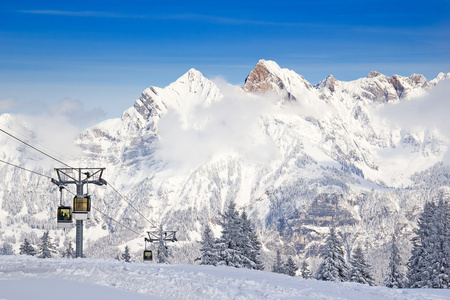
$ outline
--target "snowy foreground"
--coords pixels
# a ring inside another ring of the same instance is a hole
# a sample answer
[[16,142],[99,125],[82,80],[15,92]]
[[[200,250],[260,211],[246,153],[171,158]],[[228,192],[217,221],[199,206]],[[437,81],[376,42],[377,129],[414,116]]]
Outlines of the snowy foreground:
[[267,272],[233,268],[193,265],[164,265],[122,262],[103,259],[40,259],[29,256],[0,256],[0,299],[137,299],[361,299],[365,300],[376,299],[450,299],[450,290],[432,290],[414,289],[395,290],[382,287],[373,287],[352,283],[323,282]]

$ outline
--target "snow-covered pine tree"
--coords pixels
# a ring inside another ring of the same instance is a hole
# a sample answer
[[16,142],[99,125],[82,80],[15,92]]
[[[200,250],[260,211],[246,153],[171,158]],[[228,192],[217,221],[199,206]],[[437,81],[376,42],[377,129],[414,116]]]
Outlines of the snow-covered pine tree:
[[39,244],[39,248],[38,257],[41,258],[51,258],[57,251],[55,246],[51,240],[51,238],[49,235],[49,231],[46,231],[41,238],[41,243]]
[[282,260],[280,251],[278,248],[276,258],[274,265],[272,267],[272,272],[285,274],[286,273],[285,271],[284,264]]
[[374,283],[374,279],[371,273],[371,268],[366,259],[362,249],[359,245],[355,250],[351,259],[351,266],[352,266],[349,279],[351,282],[355,282],[364,284],[368,284],[373,287]]
[[260,258],[261,244],[251,223],[247,216],[245,209],[241,214],[241,229],[242,237],[241,241],[243,250],[243,255],[248,258],[251,262],[244,267],[259,270],[263,270],[264,266]]
[[391,288],[405,288],[405,281],[403,272],[401,271],[401,267],[402,263],[397,243],[396,233],[393,233],[392,238],[390,250],[390,257],[387,276],[384,282],[385,286]]
[[3,255],[13,255],[14,253],[13,247],[11,243],[5,242],[0,249],[0,254]]
[[212,265],[216,266],[219,260],[218,249],[216,244],[216,240],[213,235],[213,233],[209,224],[206,224],[204,231],[202,235],[202,240],[201,242],[202,246],[200,250],[201,252],[200,256],[195,260],[200,260],[200,264],[203,265]]
[[323,259],[322,263],[320,264],[316,274],[316,279],[320,280],[329,281],[347,281],[348,277],[349,268],[345,260],[342,242],[336,231],[334,226],[330,226],[330,233],[326,241],[326,245],[324,250],[321,255]]
[[121,259],[126,262],[131,262],[131,259],[130,250],[128,246],[125,246],[124,253],[121,254]]
[[23,242],[20,246],[19,251],[20,251],[20,255],[30,255],[34,256],[36,254],[36,250],[34,248],[29,242],[26,238],[25,238]]
[[305,259],[302,264],[300,272],[301,272],[301,277],[305,279],[311,278],[311,272],[310,272],[308,263],[307,263]]
[[450,206],[448,200],[448,189],[441,188],[439,195],[439,200],[437,205],[432,202],[427,202],[421,215],[418,222],[418,227],[415,231],[416,235],[413,239],[413,246],[411,258],[409,259],[407,276],[408,278],[408,287],[415,288],[450,288]]
[[169,257],[168,247],[167,247],[163,238],[161,237],[158,242],[157,255],[157,262],[160,263],[168,263]]
[[62,257],[69,258],[74,258],[76,257],[76,253],[74,249],[73,248],[72,243],[70,240],[67,248],[65,252],[63,252]]
[[236,209],[236,204],[232,201],[226,211],[222,216],[222,220],[220,224],[222,227],[222,233],[217,245],[219,252],[219,258],[218,265],[222,265],[233,266],[239,268],[247,267],[254,263],[244,255],[243,243],[248,243],[248,239],[243,236],[241,219]]
[[436,205],[432,202],[425,203],[423,211],[418,221],[418,226],[415,232],[416,236],[412,238],[413,247],[411,252],[411,256],[407,264],[408,267],[407,276],[408,281],[407,286],[411,288],[421,288],[430,287],[431,282],[430,281],[431,278],[429,269],[430,267],[428,259],[430,247],[430,236],[433,224],[433,220],[436,208]]
[[448,201],[442,197],[441,197],[439,201],[435,212],[433,225],[431,232],[431,239],[430,246],[432,246],[429,252],[429,263],[431,271],[431,288],[450,288],[450,205]]
[[288,258],[284,266],[285,271],[285,275],[286,274],[290,276],[295,276],[298,269],[298,267],[293,260],[291,256],[288,256]]

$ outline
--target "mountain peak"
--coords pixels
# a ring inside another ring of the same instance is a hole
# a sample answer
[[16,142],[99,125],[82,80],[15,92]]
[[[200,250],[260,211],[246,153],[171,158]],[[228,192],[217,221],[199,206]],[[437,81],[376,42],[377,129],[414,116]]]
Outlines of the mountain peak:
[[248,92],[259,93],[263,93],[270,90],[283,93],[287,92],[289,100],[296,100],[292,93],[293,90],[304,89],[311,90],[312,86],[304,77],[291,70],[281,68],[276,62],[262,59],[258,61],[255,67],[246,78],[243,89]]
[[435,79],[431,80],[429,83],[433,86],[437,84],[438,82],[443,80],[450,79],[450,72],[448,73],[446,73],[440,72]]
[[258,67],[262,67],[268,70],[268,71],[272,73],[277,72],[281,70],[281,68],[275,61],[260,59],[262,60],[259,60],[255,68]]
[[200,104],[208,104],[221,98],[220,92],[213,82],[208,79],[198,70],[192,68],[174,82],[164,88],[151,87],[144,90],[140,98],[135,102],[134,107],[144,119],[148,119],[152,117],[160,117],[166,113],[169,109],[186,112],[190,106],[194,106]]
[[251,92],[263,92],[272,89],[271,81],[270,78],[274,68],[279,70],[280,68],[275,62],[267,61],[261,59],[247,77],[245,81],[244,90]]
[[192,68],[177,80],[177,82],[188,82],[201,81],[204,79],[206,79],[201,72],[193,68]]
[[320,92],[324,92],[324,89],[327,88],[331,91],[329,92],[335,92],[335,84],[338,80],[337,81],[331,73],[329,76],[324,79],[314,86],[314,88],[318,89]]
[[368,74],[367,78],[373,78],[384,75],[376,71],[372,71]]
[[325,82],[325,86],[329,88],[331,92],[334,92],[335,90],[335,82],[337,81],[334,77],[334,76],[330,74],[326,79]]

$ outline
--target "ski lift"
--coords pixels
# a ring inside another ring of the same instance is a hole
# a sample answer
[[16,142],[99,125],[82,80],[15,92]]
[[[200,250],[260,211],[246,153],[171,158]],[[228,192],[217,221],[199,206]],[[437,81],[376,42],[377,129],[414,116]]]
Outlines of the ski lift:
[[71,228],[72,226],[72,208],[69,206],[63,206],[62,203],[62,190],[65,187],[61,186],[59,187],[61,196],[60,199],[60,206],[58,207],[57,214],[57,228]]
[[145,238],[145,249],[143,253],[143,261],[146,262],[151,262],[153,260],[153,256],[152,251],[147,249],[147,244],[146,244],[148,240],[149,239]]
[[79,197],[75,196],[73,200],[73,211],[72,213],[75,220],[86,220],[89,218],[89,214],[91,207],[91,200],[89,195],[84,195],[83,197]]
[[143,261],[146,262],[151,262],[153,260],[152,251],[150,250],[144,250],[143,257]]
[[59,206],[58,209],[58,215],[57,224],[57,228],[71,228],[72,226],[72,208],[69,206]]

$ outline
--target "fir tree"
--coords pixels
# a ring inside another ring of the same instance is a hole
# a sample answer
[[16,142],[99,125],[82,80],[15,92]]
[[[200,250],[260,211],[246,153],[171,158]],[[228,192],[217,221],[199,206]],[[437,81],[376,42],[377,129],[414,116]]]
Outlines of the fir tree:
[[335,230],[333,225],[330,229],[330,233],[328,237],[327,237],[325,249],[321,255],[323,259],[322,263],[320,264],[316,274],[316,279],[320,280],[329,281],[347,281],[348,277],[349,268],[346,262],[344,257],[344,253],[341,241]]
[[285,275],[286,274],[290,276],[295,276],[296,274],[297,269],[298,271],[298,266],[296,265],[291,257],[292,256],[289,256],[284,266],[285,271]]
[[74,249],[73,248],[72,243],[70,240],[67,248],[65,252],[63,252],[62,256],[66,258],[76,258],[76,253]]
[[213,233],[209,224],[207,224],[203,233],[201,242],[202,246],[200,250],[201,252],[200,256],[195,260],[200,260],[200,264],[203,265],[212,265],[216,266],[219,260],[218,251],[216,244],[216,241],[213,235]]
[[307,279],[311,278],[311,272],[310,272],[308,263],[307,263],[305,259],[302,264],[300,272],[301,272],[301,277],[305,279]]
[[395,233],[392,235],[392,239],[390,251],[390,257],[387,276],[384,282],[386,287],[393,288],[404,288],[405,284],[404,274],[401,270],[401,266],[402,264],[400,254],[398,249],[397,242],[396,234]]
[[121,259],[126,262],[131,262],[131,259],[130,250],[128,246],[125,246],[125,249],[123,254],[122,252]]
[[437,205],[432,202],[426,203],[418,222],[418,227],[415,231],[416,235],[413,239],[413,246],[411,258],[409,259],[407,276],[408,278],[408,287],[415,288],[450,288],[450,226],[450,210],[449,203],[444,199],[445,195],[441,193],[439,201]]
[[166,243],[163,236],[164,231],[163,230],[162,224],[160,225],[158,241],[157,256],[157,262],[160,263],[168,263],[169,255],[168,248],[166,245]]
[[14,253],[13,246],[9,243],[5,242],[0,250],[0,254],[3,255],[13,255]]
[[51,238],[49,235],[49,231],[46,231],[41,238],[41,242],[39,245],[39,253],[38,257],[41,258],[50,258],[54,255],[53,254],[57,253],[55,245],[52,243]]
[[367,262],[362,249],[359,245],[355,250],[352,257],[351,262],[352,267],[350,273],[350,281],[364,284],[368,284],[373,287],[374,283],[374,279],[371,273],[371,267]]
[[19,251],[20,249],[20,255],[30,255],[34,256],[36,253],[36,251],[33,246],[29,243],[27,239],[25,238],[23,242],[20,246]]
[[273,266],[272,267],[272,272],[286,274],[284,264],[282,260],[280,250],[277,250],[276,260]]
[[239,268],[253,266],[255,263],[245,256],[244,252],[246,251],[243,245],[249,243],[248,238],[243,235],[243,230],[242,221],[236,209],[235,203],[231,202],[226,211],[222,216],[222,220],[220,224],[222,227],[222,234],[217,244],[219,256],[219,260],[218,265],[222,265],[233,266]]
[[245,267],[253,269],[261,270],[265,269],[260,257],[261,244],[252,225],[250,220],[249,220],[245,211],[241,212],[241,228],[242,238],[241,243],[243,251],[243,255],[249,259],[250,263],[245,266]]
[[431,238],[432,240],[430,244],[431,248],[429,251],[429,261],[431,277],[431,288],[450,288],[450,206],[448,202],[441,198],[438,203],[431,232]]
[[408,281],[407,286],[413,288],[418,288],[429,287],[430,281],[429,263],[427,258],[429,249],[430,236],[434,215],[436,208],[435,204],[432,202],[425,203],[423,211],[418,221],[418,227],[415,231],[416,236],[412,239],[413,247],[410,258],[407,265],[408,267],[407,275]]

